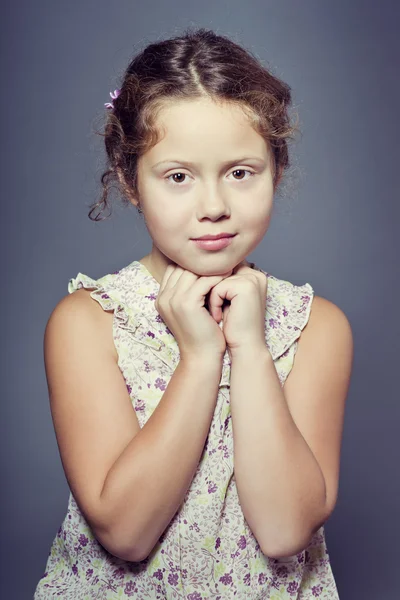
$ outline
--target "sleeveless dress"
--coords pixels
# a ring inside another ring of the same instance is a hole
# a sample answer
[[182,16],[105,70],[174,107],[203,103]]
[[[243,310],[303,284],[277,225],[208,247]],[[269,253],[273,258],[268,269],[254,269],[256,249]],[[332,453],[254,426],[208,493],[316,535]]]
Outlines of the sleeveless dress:
[[[159,599],[200,600],[316,600],[335,600],[339,598],[329,559],[323,526],[315,533],[308,547],[298,554],[280,559],[273,559],[263,554],[242,513],[235,482],[233,466],[233,439],[230,409],[230,360],[227,350],[224,357],[216,405],[210,428],[197,470],[183,502],[149,556],[141,562],[128,562],[114,556],[97,541],[71,493],[68,502],[67,512],[50,549],[44,574],[37,585],[33,600],[45,600],[58,596],[73,600]],[[120,270],[95,280],[81,273],[68,281],[69,294],[82,287],[92,290],[90,295],[106,310],[113,310],[113,336],[118,355],[118,363],[140,425],[144,426],[160,400],[179,361],[179,346],[154,306],[160,285],[141,262],[134,261]],[[265,321],[265,340],[273,359],[282,387],[291,369],[301,332],[308,322],[314,291],[309,283],[299,286],[277,278],[252,264],[253,268],[263,271],[269,279]]]

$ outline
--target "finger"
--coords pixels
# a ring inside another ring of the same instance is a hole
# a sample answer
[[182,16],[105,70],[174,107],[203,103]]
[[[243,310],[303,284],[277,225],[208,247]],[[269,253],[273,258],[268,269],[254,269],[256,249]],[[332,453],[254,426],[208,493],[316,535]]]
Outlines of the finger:
[[170,278],[174,271],[174,266],[171,264],[169,264],[166,269],[163,276],[160,286],[159,294],[164,291]]
[[[193,292],[197,298],[202,299],[205,304],[205,298],[208,293],[227,276],[200,276],[193,286],[192,288]],[[210,305],[210,301],[208,301],[209,307]]]
[[166,287],[171,290],[176,287],[184,272],[184,269],[179,266],[174,265],[174,269],[169,277]]
[[233,286],[233,280],[231,276],[230,278],[226,278],[226,281],[222,281],[212,289],[210,296],[209,307],[210,305],[210,313],[213,317],[218,323],[221,321],[223,313],[223,306],[225,301],[231,301],[235,297],[236,293]]

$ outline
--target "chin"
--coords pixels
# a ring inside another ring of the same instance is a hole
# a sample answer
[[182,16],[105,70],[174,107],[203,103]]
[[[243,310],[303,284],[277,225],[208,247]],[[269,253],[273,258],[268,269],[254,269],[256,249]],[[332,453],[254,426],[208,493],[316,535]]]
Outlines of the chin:
[[200,266],[198,262],[191,265],[187,267],[182,267],[191,271],[195,274],[199,276],[208,276],[206,277],[215,276],[222,276],[231,273],[240,261],[227,261],[223,266],[219,267],[215,267],[209,266],[210,267],[199,268]]

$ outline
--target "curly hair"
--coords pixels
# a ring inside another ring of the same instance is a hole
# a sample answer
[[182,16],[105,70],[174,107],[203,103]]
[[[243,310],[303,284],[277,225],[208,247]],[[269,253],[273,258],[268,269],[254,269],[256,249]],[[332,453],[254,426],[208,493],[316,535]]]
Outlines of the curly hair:
[[95,221],[107,219],[101,216],[106,207],[111,211],[108,193],[113,185],[122,193],[124,203],[129,204],[128,196],[138,195],[137,176],[137,163],[140,156],[158,142],[159,136],[155,123],[159,111],[168,101],[197,98],[206,96],[218,102],[229,102],[240,106],[257,132],[265,139],[272,154],[274,188],[276,188],[289,164],[288,143],[297,129],[290,121],[289,108],[292,102],[290,87],[274,75],[250,52],[226,37],[202,28],[193,31],[187,30],[183,35],[150,44],[132,59],[123,76],[118,97],[114,98],[112,110],[108,111],[107,119],[103,133],[107,158],[106,169],[101,175],[102,198],[92,205],[88,217]]

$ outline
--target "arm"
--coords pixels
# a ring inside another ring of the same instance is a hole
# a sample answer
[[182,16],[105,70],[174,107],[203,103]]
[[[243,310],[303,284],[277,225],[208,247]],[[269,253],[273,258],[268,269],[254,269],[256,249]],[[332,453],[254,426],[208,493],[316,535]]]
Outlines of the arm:
[[125,560],[134,561],[144,560],[153,547],[181,504],[198,465],[215,407],[223,359],[197,356],[180,361],[157,407],[141,430],[120,370],[112,335],[112,313],[107,313],[82,289],[62,299],[53,312],[46,327],[44,343],[45,363],[52,417],[63,466],[70,489],[97,539],[111,553]]
[[345,316],[336,306],[321,298],[314,298],[312,314],[299,342],[295,363],[282,390],[273,360],[267,347],[232,354],[231,390],[231,408],[233,428],[235,476],[241,505],[246,518],[266,555],[278,557],[294,555],[307,547],[311,537],[329,517],[335,505],[338,486],[340,448],[345,400],[349,383],[352,352],[351,330]]
[[148,555],[180,506],[193,478],[202,453],[214,411],[220,377],[221,365],[203,363],[195,361],[186,363],[181,359],[157,407],[148,421],[127,446],[109,471],[101,493],[100,500],[111,524],[110,537],[128,560],[141,560]]

